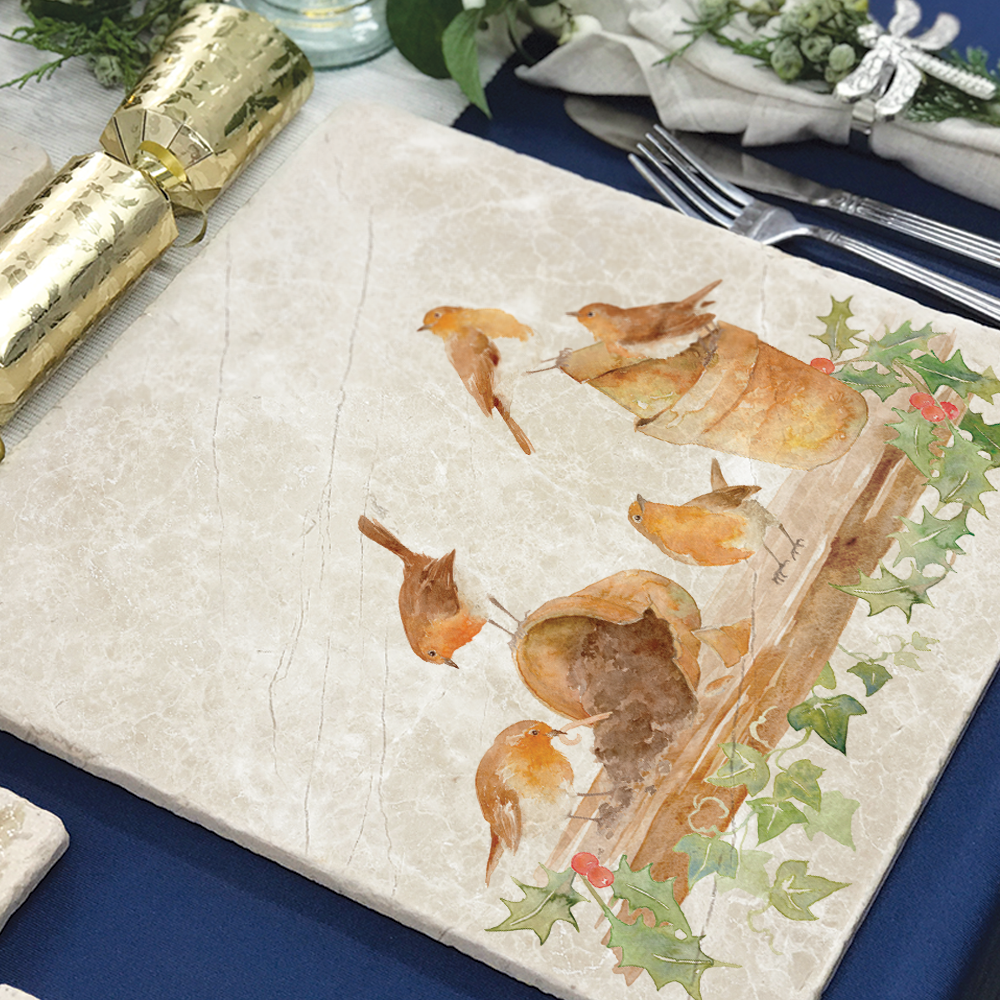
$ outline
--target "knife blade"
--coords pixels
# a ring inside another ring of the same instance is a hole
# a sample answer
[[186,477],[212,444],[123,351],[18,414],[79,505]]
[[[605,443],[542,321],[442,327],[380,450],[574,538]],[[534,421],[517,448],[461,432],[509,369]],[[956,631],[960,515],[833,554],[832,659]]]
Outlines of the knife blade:
[[[775,195],[797,202],[835,211],[874,223],[1000,270],[1000,243],[917,214],[812,181],[695,133],[675,132],[677,138],[723,179],[759,193]],[[601,101],[573,95],[567,98],[564,105],[568,116],[587,132],[612,145],[632,152],[656,123],[654,119],[622,110]]]

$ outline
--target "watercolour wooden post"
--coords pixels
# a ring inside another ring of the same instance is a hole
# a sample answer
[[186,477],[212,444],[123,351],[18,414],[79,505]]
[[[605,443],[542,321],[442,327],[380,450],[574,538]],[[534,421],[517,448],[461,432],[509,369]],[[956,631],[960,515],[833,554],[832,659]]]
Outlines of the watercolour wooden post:
[[556,996],[606,1000],[815,1000],[830,975],[996,665],[1000,636],[991,603],[1000,581],[995,480],[1000,459],[1000,334],[469,137],[372,104],[338,109],[0,466],[0,531],[6,558],[0,609],[0,725]]

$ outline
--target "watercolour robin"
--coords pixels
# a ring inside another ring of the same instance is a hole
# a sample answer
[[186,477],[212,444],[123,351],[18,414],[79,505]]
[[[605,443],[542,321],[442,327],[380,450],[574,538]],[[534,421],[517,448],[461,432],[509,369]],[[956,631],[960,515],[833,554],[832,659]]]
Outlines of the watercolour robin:
[[720,278],[681,301],[626,308],[622,308],[604,303],[592,303],[568,314],[577,318],[592,334],[596,341],[603,341],[610,353],[624,357],[642,356],[629,349],[667,337],[674,338],[692,333],[713,320],[714,314],[696,312],[714,303],[701,300],[720,283]]
[[532,334],[532,330],[507,313],[497,309],[476,309],[447,306],[441,306],[426,313],[420,330],[428,330],[444,340],[447,356],[466,388],[476,401],[486,416],[491,416],[494,407],[508,427],[524,454],[532,454],[533,448],[525,433],[510,415],[508,405],[495,390],[496,370],[500,360],[500,352],[490,337],[507,337],[525,340]]
[[451,657],[454,651],[472,640],[488,620],[472,613],[457,588],[453,572],[455,550],[437,559],[411,551],[380,523],[362,515],[357,525],[364,536],[401,558],[404,566],[403,580],[399,594],[399,611],[406,636],[414,653],[424,661],[458,667]]
[[762,547],[779,563],[772,579],[779,583],[785,580],[784,569],[788,561],[782,562],[764,542],[765,530],[777,526],[792,544],[791,559],[795,559],[804,541],[794,540],[772,514],[752,497],[761,489],[756,486],[729,486],[723,476],[718,461],[713,458],[711,469],[712,492],[695,498],[679,506],[649,502],[640,496],[629,506],[628,517],[634,528],[666,554],[685,563],[706,566],[727,566],[748,559]]
[[513,724],[502,731],[482,758],[476,773],[476,789],[480,808],[490,828],[491,839],[485,879],[487,885],[505,849],[515,854],[521,841],[525,806],[555,806],[572,793],[573,771],[568,759],[551,744],[553,737],[566,735],[564,730],[556,729],[538,720],[527,720]]

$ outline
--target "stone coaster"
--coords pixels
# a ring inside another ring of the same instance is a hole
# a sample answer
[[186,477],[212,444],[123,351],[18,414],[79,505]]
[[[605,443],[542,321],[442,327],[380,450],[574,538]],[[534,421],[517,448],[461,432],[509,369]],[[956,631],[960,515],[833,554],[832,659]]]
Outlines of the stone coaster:
[[[61,821],[53,814],[37,807],[9,790],[0,788],[0,929],[37,885],[68,846],[69,838]],[[0,1000],[8,996],[3,991],[11,988],[0,985]],[[16,991],[12,991],[10,996],[23,996]]]
[[0,228],[4,227],[23,208],[54,173],[48,154],[37,144],[0,126]]
[[0,1000],[35,1000],[35,998],[29,994],[5,984],[0,984]]

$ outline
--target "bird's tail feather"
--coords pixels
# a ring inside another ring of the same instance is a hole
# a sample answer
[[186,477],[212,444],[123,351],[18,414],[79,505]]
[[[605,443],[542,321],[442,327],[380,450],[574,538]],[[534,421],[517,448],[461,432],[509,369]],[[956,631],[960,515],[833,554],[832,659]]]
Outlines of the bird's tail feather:
[[528,455],[532,454],[534,449],[526,434],[514,420],[510,414],[509,409],[502,399],[496,395],[493,402],[495,407],[513,435],[523,452]]
[[394,535],[380,523],[362,515],[359,519],[358,524],[359,530],[372,541],[380,545],[399,557],[406,563],[412,561],[415,554],[409,549]]
[[504,848],[499,837],[495,832],[491,831],[491,842],[489,855],[487,863],[485,881],[486,885],[489,886],[491,877],[497,866],[504,851]]

